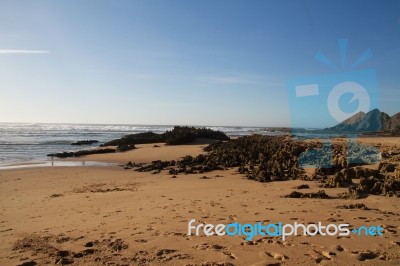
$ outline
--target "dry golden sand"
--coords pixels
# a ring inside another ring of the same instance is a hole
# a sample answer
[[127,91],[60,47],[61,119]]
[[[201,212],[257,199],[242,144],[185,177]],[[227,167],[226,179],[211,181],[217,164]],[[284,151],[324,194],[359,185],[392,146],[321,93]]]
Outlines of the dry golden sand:
[[[227,262],[237,265],[376,265],[400,265],[400,247],[400,199],[371,195],[361,200],[323,199],[293,199],[281,197],[293,191],[297,185],[308,184],[311,188],[304,191],[319,191],[318,184],[314,182],[294,181],[263,183],[247,180],[234,169],[206,173],[207,179],[201,179],[202,175],[179,175],[175,179],[163,171],[156,175],[125,170],[118,166],[108,167],[70,167],[36,168],[0,171],[0,265],[16,265],[34,260],[39,265],[61,263],[71,260],[78,265],[151,265],[155,264],[178,265]],[[343,238],[318,236],[312,237],[296,236],[283,241],[278,237],[257,237],[251,241],[245,241],[243,237],[187,236],[187,226],[190,219],[215,224],[237,221],[241,223],[270,222],[292,223],[296,221],[303,223],[348,223],[353,226],[378,225],[385,227],[385,235],[379,237],[353,236]],[[154,160],[178,159],[187,154],[195,155],[202,152],[202,145],[192,145],[168,147],[163,145],[157,148],[152,145],[138,145],[139,149],[120,154],[87,156],[85,160],[120,162],[148,162]],[[338,209],[337,206],[352,203],[365,203],[371,210]],[[379,257],[362,262],[357,259],[359,253],[370,251]],[[327,195],[334,196],[347,189],[326,189]],[[392,138],[388,145],[400,144],[399,139]]]
[[150,162],[154,160],[178,160],[183,157],[187,155],[197,156],[198,155],[204,153],[203,148],[209,145],[204,144],[199,144],[172,146],[166,145],[162,143],[155,144],[148,144],[136,145],[136,149],[127,152],[111,154],[97,154],[86,156],[82,158],[78,158],[66,159],[69,161],[80,161],[85,160],[89,161],[110,162],[124,164],[130,161],[138,163],[146,163]]

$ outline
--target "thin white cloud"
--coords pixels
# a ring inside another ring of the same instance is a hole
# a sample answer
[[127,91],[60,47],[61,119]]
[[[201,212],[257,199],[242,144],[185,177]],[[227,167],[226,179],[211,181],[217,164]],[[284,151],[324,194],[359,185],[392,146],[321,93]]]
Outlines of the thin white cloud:
[[200,80],[211,83],[228,84],[243,84],[256,83],[260,83],[261,79],[260,77],[252,76],[236,75],[232,75],[234,76],[213,76],[201,77]]
[[239,75],[219,76],[207,76],[199,77],[198,79],[203,82],[214,84],[229,84],[233,85],[244,84],[262,84],[273,87],[280,87],[285,83],[276,78],[271,78],[263,76],[256,75],[242,74],[237,74]]
[[7,49],[0,49],[0,54],[48,54],[51,52],[44,50],[25,50]]

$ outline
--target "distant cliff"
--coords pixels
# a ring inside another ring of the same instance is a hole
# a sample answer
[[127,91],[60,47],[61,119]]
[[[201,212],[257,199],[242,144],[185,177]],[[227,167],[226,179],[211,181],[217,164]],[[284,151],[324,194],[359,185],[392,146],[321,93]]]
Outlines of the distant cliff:
[[396,114],[391,117],[384,112],[382,112],[378,109],[374,109],[367,113],[360,112],[349,118],[335,126],[325,129],[329,131],[342,132],[373,132],[380,131],[396,133],[400,133],[400,112]]

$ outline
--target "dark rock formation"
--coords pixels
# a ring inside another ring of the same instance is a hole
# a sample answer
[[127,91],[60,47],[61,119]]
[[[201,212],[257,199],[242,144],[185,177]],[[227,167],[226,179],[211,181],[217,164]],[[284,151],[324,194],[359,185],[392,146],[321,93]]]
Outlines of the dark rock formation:
[[305,184],[303,184],[298,186],[297,185],[297,189],[309,189],[310,188],[309,185]]
[[116,146],[120,147],[125,146],[139,144],[158,143],[162,143],[164,142],[169,145],[176,145],[188,143],[195,140],[197,138],[204,138],[218,140],[229,140],[229,137],[225,135],[225,133],[219,131],[215,131],[207,128],[202,128],[175,126],[173,130],[160,134],[150,132],[133,134],[125,136],[120,139],[113,140],[101,145],[102,146]]
[[[332,176],[328,178],[323,186],[323,187],[327,188],[342,187],[350,187],[348,186],[352,185],[352,179],[347,175],[343,174],[342,170],[341,172],[338,172]],[[345,168],[344,170],[346,170]]]
[[329,199],[330,197],[326,194],[324,190],[321,190],[317,192],[305,193],[294,191],[290,194],[284,197],[289,198],[310,198],[325,199]]
[[394,176],[388,175],[380,174],[375,177],[373,176],[365,177],[361,177],[359,185],[353,185],[349,187],[349,191],[346,193],[342,193],[340,196],[344,198],[352,198],[356,199],[364,197],[370,194],[380,195],[387,196],[400,197],[400,179]]
[[79,140],[81,141],[77,141],[70,144],[73,145],[88,145],[100,142],[97,140]]
[[140,133],[128,135],[124,136],[123,138],[110,141],[103,144],[100,146],[123,146],[139,144],[157,143],[164,142],[165,140],[162,134],[158,134],[151,132],[148,132],[144,133]]
[[354,170],[355,173],[354,174],[356,179],[371,177],[371,176],[376,178],[377,176],[378,178],[380,173],[379,170],[372,169],[364,167],[355,167]]
[[385,162],[386,163],[380,163],[378,169],[380,171],[384,173],[395,172],[397,165],[397,164]]
[[171,166],[175,166],[176,162],[174,160],[170,161],[165,161],[158,160],[154,161],[150,164],[146,165],[141,165],[136,171],[142,172],[155,171],[153,170],[159,171],[163,170],[167,167]]
[[[322,147],[314,142],[303,142],[294,140],[288,137],[278,137],[254,135],[211,144],[204,149],[207,153],[195,157],[188,155],[177,161],[154,161],[148,164],[137,164],[129,162],[123,168],[143,172],[151,171],[155,174],[166,170],[172,177],[181,174],[201,174],[216,170],[222,170],[235,167],[239,173],[245,175],[248,179],[263,182],[280,181],[298,179],[320,181],[323,188],[346,187],[350,190],[340,196],[348,198],[359,198],[370,194],[392,196],[400,196],[400,172],[396,164],[385,162],[380,164],[379,169],[373,169],[368,166],[354,166],[346,161],[347,152],[344,144],[334,144],[330,157],[333,162],[333,168],[317,168],[314,175],[310,178],[306,176],[304,171],[299,164],[300,156],[306,151]],[[370,154],[368,146],[361,146],[349,153],[363,157]],[[292,193],[294,197],[314,197],[314,195]],[[359,179],[359,184],[352,183],[354,179]],[[393,155],[398,153],[388,153],[388,158]],[[320,192],[318,197],[325,198]]]
[[213,168],[217,166],[224,167],[239,167],[239,172],[246,175],[248,179],[250,179],[262,182],[295,179],[304,178],[304,173],[298,166],[297,158],[306,148],[306,144],[284,137],[277,137],[253,135],[254,136],[247,136],[226,142],[222,142],[210,145],[206,149],[209,153],[206,160],[206,164]]
[[370,210],[370,208],[368,208],[365,204],[361,203],[356,203],[354,204],[350,204],[337,206],[337,208],[342,209],[355,209]]
[[123,152],[135,149],[136,148],[135,145],[131,144],[127,144],[129,145],[122,145],[121,147],[121,145],[117,147],[117,151],[119,152]]
[[354,141],[349,141],[346,145],[340,144],[330,144],[329,142],[325,142],[325,144],[311,143],[303,154],[300,155],[299,160],[300,166],[313,166],[317,168],[325,169],[325,174],[333,174],[341,169],[353,166],[360,165],[379,163],[381,158],[379,150],[372,146],[359,144]]
[[[239,172],[246,175],[248,179],[256,180],[262,182],[303,178],[304,180],[304,175],[302,169],[298,168],[297,161],[297,157],[305,148],[304,144],[284,137],[274,137],[254,135],[239,138],[225,142],[220,142],[210,145],[204,149],[208,152],[207,156],[202,154],[196,157],[186,156],[177,162],[173,161],[165,161],[167,162],[156,161],[149,164],[138,167],[131,167],[138,171],[168,170],[171,175],[176,175],[182,173],[187,174],[198,173],[202,173],[234,167],[239,167]],[[123,166],[128,168],[131,166]]]
[[357,258],[359,261],[372,260],[378,257],[379,255],[378,253],[371,251],[366,251],[364,252],[360,252],[357,256]]
[[141,167],[145,164],[141,163],[137,163],[129,161],[129,162],[123,165],[119,165],[122,167],[127,170],[128,169],[132,169],[136,168]]
[[84,150],[73,152],[65,152],[59,153],[49,154],[46,156],[50,156],[59,158],[78,157],[87,155],[96,154],[113,153],[117,151],[114,149],[107,148],[105,149],[100,149],[88,150]]
[[205,138],[224,141],[225,140],[229,140],[229,137],[224,133],[220,131],[215,131],[207,128],[203,128],[185,127],[175,126],[172,131],[168,131],[164,133],[165,139],[166,144],[171,145],[175,145],[184,144],[193,141],[197,138]]

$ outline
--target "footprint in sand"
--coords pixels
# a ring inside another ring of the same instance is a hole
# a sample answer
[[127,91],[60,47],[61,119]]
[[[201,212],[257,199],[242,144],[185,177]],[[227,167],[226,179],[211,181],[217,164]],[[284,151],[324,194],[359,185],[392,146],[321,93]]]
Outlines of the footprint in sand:
[[216,250],[220,250],[224,248],[223,246],[217,245],[213,245],[205,243],[204,243],[202,244],[201,244],[195,247],[198,250],[211,250],[209,249]]
[[254,245],[256,246],[262,244],[262,243],[273,244],[283,245],[283,242],[275,237],[269,237],[267,236],[254,241],[249,241],[244,238],[242,239],[245,241],[240,244],[243,245]]
[[274,252],[266,252],[264,253],[270,257],[275,258],[273,259],[283,261],[289,259],[286,255],[280,253]]
[[233,259],[237,259],[237,257],[232,253],[228,251],[223,251],[223,255],[224,253],[228,258]]
[[229,215],[229,220],[233,221],[237,221],[237,216],[235,215]]
[[217,244],[213,244],[203,243],[195,247],[195,249],[200,250],[207,250],[220,251],[229,258],[232,259],[237,259],[237,258],[233,253],[226,249],[226,247]]
[[157,256],[161,256],[166,255],[172,253],[174,253],[178,250],[168,249],[164,249],[157,251],[155,255]]
[[338,245],[334,247],[334,249],[340,252],[346,251],[344,247],[340,245]]

